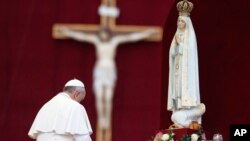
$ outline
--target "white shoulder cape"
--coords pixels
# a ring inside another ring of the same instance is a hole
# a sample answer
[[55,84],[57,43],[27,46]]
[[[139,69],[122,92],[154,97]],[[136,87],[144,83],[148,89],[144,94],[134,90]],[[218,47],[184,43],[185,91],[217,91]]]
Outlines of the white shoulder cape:
[[49,101],[42,107],[38,113],[28,134],[31,138],[36,139],[38,134],[41,132],[53,132],[57,134],[69,134],[76,135],[92,134],[92,129],[86,112],[84,107],[80,104],[77,102],[73,100],[65,93],[60,93],[57,95]]

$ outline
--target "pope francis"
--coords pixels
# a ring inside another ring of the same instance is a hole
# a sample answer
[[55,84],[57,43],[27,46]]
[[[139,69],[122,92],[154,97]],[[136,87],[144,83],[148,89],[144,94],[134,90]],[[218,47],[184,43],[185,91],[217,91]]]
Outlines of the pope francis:
[[86,112],[84,107],[80,103],[84,98],[86,94],[85,88],[83,83],[76,79],[74,79],[67,82],[64,87],[63,92],[58,94],[49,101],[41,108],[36,117],[29,131],[28,135],[32,138],[38,141],[91,141],[90,135],[92,134],[92,129]]

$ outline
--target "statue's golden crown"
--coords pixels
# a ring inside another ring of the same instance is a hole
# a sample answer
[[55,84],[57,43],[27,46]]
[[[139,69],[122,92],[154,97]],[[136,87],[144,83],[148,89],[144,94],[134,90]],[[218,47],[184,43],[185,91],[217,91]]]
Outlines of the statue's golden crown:
[[193,3],[188,1],[189,0],[183,0],[177,3],[177,10],[179,11],[179,15],[182,16],[190,16],[190,14],[193,8]]

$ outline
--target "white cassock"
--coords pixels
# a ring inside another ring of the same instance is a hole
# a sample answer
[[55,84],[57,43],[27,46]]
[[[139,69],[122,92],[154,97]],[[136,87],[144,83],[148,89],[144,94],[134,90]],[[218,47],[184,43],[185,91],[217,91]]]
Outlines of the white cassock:
[[84,107],[79,103],[71,99],[69,95],[63,92],[58,94],[44,105],[40,110],[37,115],[28,134],[31,138],[35,139],[38,141],[91,141],[90,135],[92,134],[92,129],[86,112]]

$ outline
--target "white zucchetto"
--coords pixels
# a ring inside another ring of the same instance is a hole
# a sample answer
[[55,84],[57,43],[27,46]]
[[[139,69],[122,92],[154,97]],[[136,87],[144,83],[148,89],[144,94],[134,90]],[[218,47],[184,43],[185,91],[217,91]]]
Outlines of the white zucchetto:
[[69,81],[65,84],[65,87],[68,86],[83,87],[86,87],[84,85],[80,80],[76,79],[73,79]]

